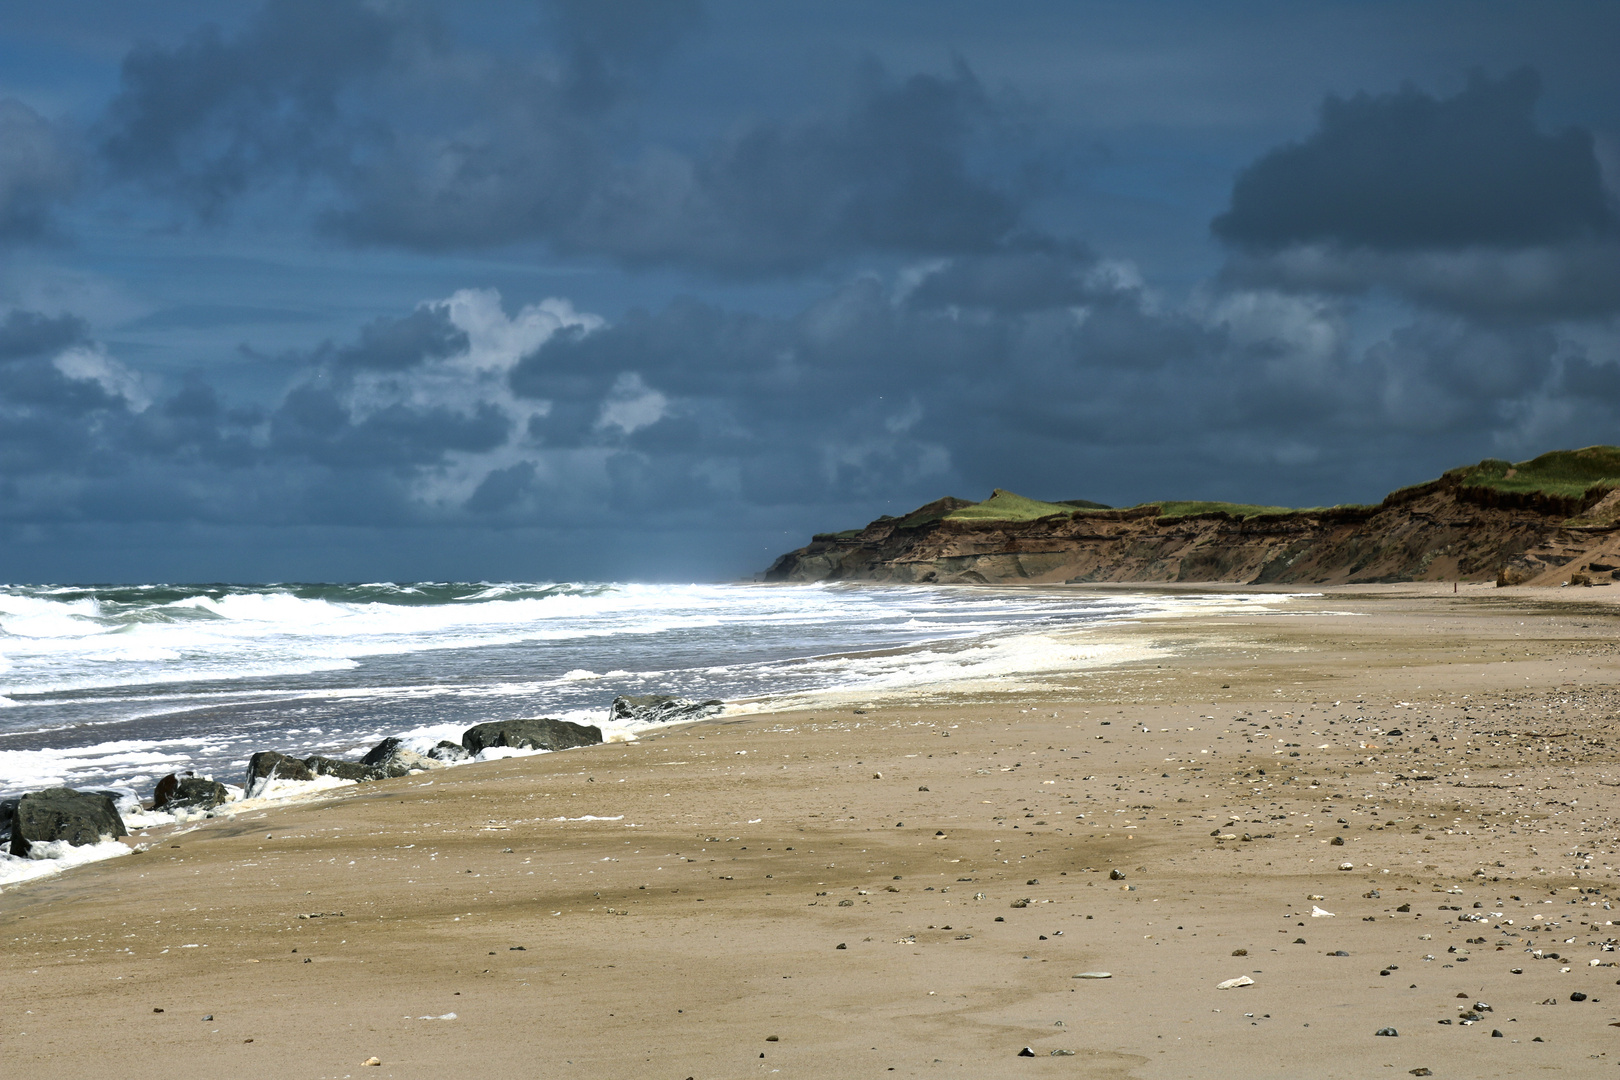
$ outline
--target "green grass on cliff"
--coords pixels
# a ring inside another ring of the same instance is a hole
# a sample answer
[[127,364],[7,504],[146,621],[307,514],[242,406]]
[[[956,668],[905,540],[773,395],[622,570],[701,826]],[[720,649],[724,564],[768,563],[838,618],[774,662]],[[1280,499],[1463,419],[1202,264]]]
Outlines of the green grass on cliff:
[[1593,487],[1620,487],[1620,447],[1599,445],[1571,451],[1553,451],[1520,463],[1490,459],[1460,470],[1462,483],[1466,486],[1486,487],[1505,492],[1540,493],[1578,499]]
[[1222,513],[1239,519],[1290,514],[1298,512],[1295,508],[1210,501],[1169,501],[1158,504],[1163,518],[1177,518]]
[[991,497],[982,502],[955,509],[943,516],[949,521],[1029,521],[1056,515],[1069,515],[1076,512],[1076,506],[1034,500],[1000,489],[995,489]]
[[[1520,463],[1491,459],[1446,474],[1458,477],[1463,485],[1491,488],[1505,492],[1540,493],[1578,500],[1593,488],[1620,488],[1620,446],[1592,446],[1577,450],[1554,451]],[[900,519],[880,518],[879,522],[893,522],[899,528],[917,528],[941,519],[960,522],[1026,522],[1059,515],[1078,516],[1109,510],[1104,505],[1085,501],[1049,502],[1032,499],[1001,489],[995,489],[990,498],[977,503],[952,497],[937,500]],[[1172,500],[1139,505],[1157,507],[1161,518],[1174,519],[1221,513],[1242,520],[1306,512],[1295,508],[1198,500],[1181,501]],[[817,534],[817,540],[851,539],[864,530],[853,529],[838,533]]]

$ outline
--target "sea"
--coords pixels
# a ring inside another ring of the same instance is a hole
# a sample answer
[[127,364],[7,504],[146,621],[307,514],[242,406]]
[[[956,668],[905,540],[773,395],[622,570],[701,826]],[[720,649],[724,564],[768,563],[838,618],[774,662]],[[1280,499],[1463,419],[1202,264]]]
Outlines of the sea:
[[483,721],[542,715],[601,725],[609,738],[634,738],[636,725],[608,722],[615,695],[661,694],[725,701],[730,711],[918,692],[966,682],[1002,683],[1035,673],[1096,666],[1122,656],[1105,631],[1109,623],[1194,611],[1239,610],[1278,597],[941,586],[477,582],[473,583],[75,586],[0,586],[0,797],[62,785],[83,789],[123,788],[148,795],[157,778],[184,769],[239,785],[249,756],[260,749],[355,758],[391,734],[425,747]]

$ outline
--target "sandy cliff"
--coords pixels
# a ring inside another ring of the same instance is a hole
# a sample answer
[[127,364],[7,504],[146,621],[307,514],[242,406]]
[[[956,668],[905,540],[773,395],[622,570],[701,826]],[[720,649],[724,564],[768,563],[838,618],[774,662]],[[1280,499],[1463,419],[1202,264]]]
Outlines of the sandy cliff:
[[[1119,511],[1034,503],[1000,492],[982,504],[946,498],[901,518],[882,518],[856,531],[818,535],[809,545],[781,556],[765,574],[768,581],[850,580],[931,583],[1206,581],[1327,584],[1419,580],[1495,580],[1503,584],[1563,584],[1576,574],[1604,584],[1620,562],[1620,489],[1606,482],[1524,489],[1513,481],[1551,458],[1611,466],[1620,451],[1603,447],[1546,455],[1522,466],[1485,462],[1391,494],[1380,505],[1298,510],[1219,506],[1187,513],[1185,504],[1149,504]],[[999,519],[991,509],[1000,499],[1022,512]]]

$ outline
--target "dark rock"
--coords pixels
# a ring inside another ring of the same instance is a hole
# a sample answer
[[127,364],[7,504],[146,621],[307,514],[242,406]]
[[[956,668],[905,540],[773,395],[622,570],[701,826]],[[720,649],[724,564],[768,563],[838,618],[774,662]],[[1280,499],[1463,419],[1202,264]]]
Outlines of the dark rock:
[[1398,1031],[1393,1027],[1385,1027],[1377,1030],[1374,1034],[1377,1036],[1394,1037],[1398,1036]]
[[721,711],[725,703],[717,699],[698,701],[663,695],[617,696],[610,705],[610,719],[657,724],[698,720]]
[[382,741],[362,758],[362,763],[373,768],[374,776],[392,778],[439,767],[439,763],[407,747],[402,740],[396,737],[389,737]]
[[228,801],[230,793],[222,783],[188,774],[182,778],[171,774],[160,781],[154,793],[153,809],[174,812],[180,810],[209,810]]
[[13,817],[18,801],[17,797],[0,800],[0,840],[9,839],[12,829]]
[[457,743],[446,741],[441,741],[426,754],[431,759],[445,763],[455,763],[469,760],[471,756],[464,747]]
[[1020,1050],[1016,1056],[1025,1057],[1035,1057],[1036,1055],[1032,1048],[1026,1046]]
[[261,751],[250,757],[244,786],[249,797],[253,797],[272,779],[307,781],[314,779],[314,775],[301,760],[273,751]]
[[378,778],[378,772],[374,768],[363,763],[342,760],[319,755],[315,755],[305,759],[303,763],[314,775],[331,776],[341,780],[364,781]]
[[490,722],[475,725],[463,734],[461,744],[467,752],[474,755],[487,748],[506,747],[555,751],[601,743],[603,739],[600,727],[576,724],[568,721],[546,718],[521,718]]
[[64,841],[74,846],[95,844],[104,839],[129,835],[112,799],[104,794],[78,791],[63,787],[22,795],[12,813],[11,854],[25,858],[34,843]]
[[1570,994],[1569,1000],[1573,1002],[1578,1002],[1587,1000],[1587,994],[1577,991]]
[[1109,876],[1110,880],[1124,880],[1126,875],[1122,871],[1115,869],[1110,871]]
[[[180,778],[178,774],[170,773],[160,779],[154,787],[153,806],[154,810],[160,810],[165,807],[176,789]],[[193,773],[187,772],[185,776],[193,776]]]
[[1501,1038],[1505,1037],[1503,1033],[1500,1029],[1493,1029],[1491,1035],[1492,1038]]
[[1400,728],[1394,728],[1389,730],[1386,734],[1392,737],[1401,736],[1405,733]]

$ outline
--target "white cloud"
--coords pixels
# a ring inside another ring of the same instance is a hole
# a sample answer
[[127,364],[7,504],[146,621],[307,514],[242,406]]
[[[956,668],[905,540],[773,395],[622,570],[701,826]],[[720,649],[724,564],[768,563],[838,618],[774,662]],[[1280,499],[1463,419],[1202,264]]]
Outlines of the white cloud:
[[622,372],[616,379],[613,387],[603,402],[600,415],[596,424],[598,430],[616,426],[626,435],[653,424],[668,414],[669,402],[666,396],[646,384],[638,372]]
[[109,355],[100,343],[73,346],[60,354],[53,361],[54,366],[63,374],[73,379],[98,383],[107,393],[124,399],[130,409],[137,412],[144,411],[152,402],[140,376]]

